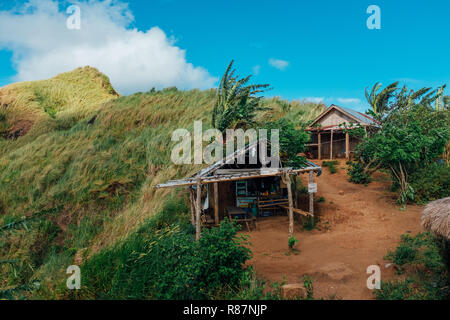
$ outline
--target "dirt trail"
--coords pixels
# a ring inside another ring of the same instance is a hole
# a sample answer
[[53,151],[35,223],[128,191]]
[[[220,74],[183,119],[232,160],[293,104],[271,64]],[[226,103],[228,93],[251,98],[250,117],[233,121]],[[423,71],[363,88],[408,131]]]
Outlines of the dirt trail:
[[[347,178],[345,161],[340,161],[337,173],[332,175],[327,168],[323,168],[323,174],[316,180],[319,189],[316,200],[323,195],[325,202],[315,204],[316,211],[320,216],[319,230],[304,231],[298,221],[295,225],[295,235],[299,240],[297,247],[300,251],[297,255],[287,255],[288,221],[286,216],[271,217],[260,220],[259,225],[260,229],[249,233],[254,257],[250,262],[258,274],[271,281],[282,281],[285,275],[288,283],[300,282],[302,275],[310,275],[314,280],[314,298],[319,299],[373,299],[375,295],[365,286],[369,275],[365,272],[369,265],[380,265],[382,281],[391,278],[393,274],[392,267],[386,267],[387,262],[382,259],[388,251],[396,247],[401,235],[408,232],[415,234],[423,230],[420,225],[421,206],[408,206],[405,212],[395,205],[394,195],[389,192],[389,182],[383,174],[376,174],[373,182],[366,187],[349,183]],[[301,178],[305,186],[307,176]]]

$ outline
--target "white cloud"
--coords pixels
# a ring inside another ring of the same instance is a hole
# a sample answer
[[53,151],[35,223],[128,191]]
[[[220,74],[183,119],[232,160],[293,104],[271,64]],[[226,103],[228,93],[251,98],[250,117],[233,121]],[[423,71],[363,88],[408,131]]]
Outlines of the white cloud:
[[361,103],[361,100],[357,98],[337,98],[337,100],[339,103],[350,104],[357,104]]
[[258,76],[260,72],[261,68],[261,66],[259,65],[257,65],[253,67],[253,74],[256,76]]
[[174,40],[170,38],[157,26],[145,31],[129,28],[134,18],[127,5],[117,0],[91,0],[78,3],[81,9],[81,30],[70,30],[65,26],[68,15],[65,11],[66,7],[59,6],[57,0],[30,0],[16,11],[0,11],[0,49],[5,48],[13,51],[13,63],[17,71],[16,80],[20,81],[42,79],[51,77],[58,73],[72,70],[80,66],[89,65],[95,67],[109,76],[114,87],[122,93],[130,93],[138,91],[146,91],[154,87],[160,88],[177,85],[180,89],[199,88],[209,88],[215,85],[217,79],[213,77],[203,67],[196,67],[186,61],[185,51],[175,46]]
[[286,69],[289,65],[289,62],[284,60],[276,59],[271,58],[270,60],[269,58],[269,64],[273,67],[278,69],[282,71]]
[[325,98],[323,97],[306,97],[301,100],[303,100],[315,103],[323,103]]

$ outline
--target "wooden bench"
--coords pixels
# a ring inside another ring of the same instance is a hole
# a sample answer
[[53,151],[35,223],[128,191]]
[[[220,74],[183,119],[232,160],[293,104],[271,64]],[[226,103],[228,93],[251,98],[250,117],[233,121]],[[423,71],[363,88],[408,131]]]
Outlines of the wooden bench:
[[[255,224],[255,228],[258,228],[256,219],[257,218],[252,215],[246,212],[244,209],[236,207],[226,207],[226,211],[230,221],[235,221],[239,223],[245,223],[249,232],[251,231],[250,228],[249,223],[253,222]],[[241,218],[237,216],[242,216],[245,218]]]

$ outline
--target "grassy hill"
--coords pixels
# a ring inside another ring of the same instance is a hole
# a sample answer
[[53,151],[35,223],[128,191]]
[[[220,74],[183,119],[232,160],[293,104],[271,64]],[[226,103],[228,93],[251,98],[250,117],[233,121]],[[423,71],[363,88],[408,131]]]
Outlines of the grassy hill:
[[[175,88],[123,96],[119,96],[106,77],[93,68],[85,67],[47,80],[14,84],[0,89],[0,274],[0,292],[16,293],[28,297],[62,298],[66,278],[65,269],[72,264],[83,264],[114,244],[127,239],[156,215],[166,211],[175,198],[179,205],[174,206],[180,215],[187,214],[187,197],[182,190],[155,190],[153,186],[165,180],[179,178],[194,173],[200,166],[175,166],[170,160],[171,134],[177,127],[192,130],[194,120],[203,120],[205,131],[210,121],[210,115],[215,99],[215,90],[201,91],[179,91]],[[287,102],[275,97],[262,102],[272,109],[258,116],[259,121],[284,117],[297,121],[313,118],[323,110],[324,106],[311,103]],[[41,290],[30,289],[29,285],[38,280]]]

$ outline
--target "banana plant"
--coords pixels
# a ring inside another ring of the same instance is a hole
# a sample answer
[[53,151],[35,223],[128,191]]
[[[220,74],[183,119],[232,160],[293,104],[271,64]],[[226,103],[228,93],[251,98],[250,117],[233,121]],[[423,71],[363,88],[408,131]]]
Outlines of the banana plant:
[[252,75],[240,79],[235,74],[236,70],[233,67],[234,60],[230,62],[220,82],[217,92],[216,102],[213,109],[212,116],[212,123],[213,127],[218,129],[222,132],[227,129],[233,129],[237,127],[244,127],[252,124],[257,111],[267,109],[260,104],[261,96],[256,95],[263,92],[270,86],[267,84],[255,84],[257,85],[248,84]]
[[389,100],[393,97],[394,93],[397,89],[398,82],[395,82],[389,85],[385,88],[379,92],[383,84],[378,82],[374,84],[369,94],[367,87],[365,90],[365,94],[366,98],[372,109],[372,115],[373,115],[380,120],[385,112],[389,110]]

